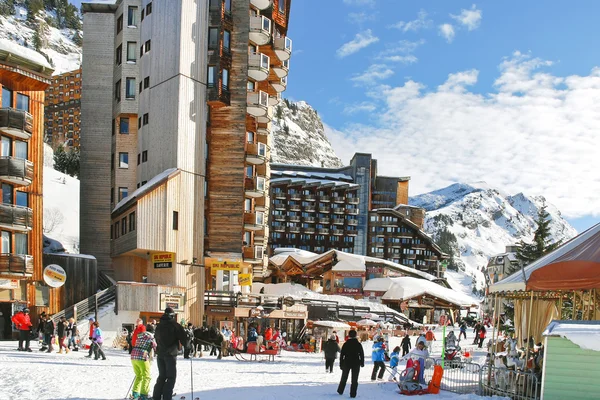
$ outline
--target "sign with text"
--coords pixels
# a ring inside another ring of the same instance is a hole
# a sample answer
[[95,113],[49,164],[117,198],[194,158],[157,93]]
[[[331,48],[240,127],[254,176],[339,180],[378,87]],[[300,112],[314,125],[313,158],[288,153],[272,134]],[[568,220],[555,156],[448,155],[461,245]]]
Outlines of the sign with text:
[[335,292],[339,294],[350,295],[360,294],[362,291],[362,289],[356,288],[339,287],[335,289]]
[[336,271],[335,272],[336,277],[365,277],[365,272],[356,272],[344,271],[340,272]]
[[175,254],[173,253],[169,253],[163,252],[165,253],[156,253],[152,254],[152,261],[155,269],[170,268],[172,269],[175,258]]
[[222,262],[212,262],[210,266],[212,270],[235,271],[239,271],[240,267],[240,262],[232,262],[224,261]]
[[50,264],[44,268],[43,274],[43,278],[46,284],[51,287],[56,288],[63,286],[65,284],[67,276],[65,270],[60,266],[56,264]]
[[214,306],[209,306],[206,308],[206,312],[212,314],[234,315],[234,310],[232,307]]
[[252,284],[252,274],[239,274],[238,279],[239,285],[242,286],[251,286]]
[[183,305],[184,307],[184,299],[182,294],[172,294],[160,293],[160,306],[161,310],[165,310],[167,307],[171,307],[175,312],[184,312]]
[[18,289],[19,287],[19,280],[17,279],[0,279],[0,289]]

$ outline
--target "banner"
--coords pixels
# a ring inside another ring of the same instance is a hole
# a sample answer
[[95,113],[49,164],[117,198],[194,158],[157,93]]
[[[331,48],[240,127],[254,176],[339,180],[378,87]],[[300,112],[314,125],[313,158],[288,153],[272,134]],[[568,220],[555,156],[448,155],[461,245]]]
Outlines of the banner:
[[251,286],[252,284],[252,274],[239,274],[238,279],[239,285],[242,286]]
[[232,262],[225,261],[221,262],[212,262],[210,265],[212,270],[234,271],[239,271],[240,269],[241,263],[239,262]]
[[19,287],[19,280],[17,279],[0,279],[0,289],[18,289]]
[[175,261],[175,254],[173,253],[168,253],[164,252],[166,253],[153,253],[151,257],[152,257],[152,261],[155,269],[170,268],[174,267],[173,266],[173,262]]

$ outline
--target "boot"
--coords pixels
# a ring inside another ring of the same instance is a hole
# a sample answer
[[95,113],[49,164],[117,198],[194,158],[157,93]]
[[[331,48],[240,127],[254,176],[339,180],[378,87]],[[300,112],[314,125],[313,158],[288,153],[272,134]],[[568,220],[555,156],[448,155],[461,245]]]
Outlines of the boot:
[[67,354],[71,351],[67,348],[65,350],[66,355]]
[[30,352],[32,352],[32,349],[31,348],[27,348],[23,351]]
[[63,353],[62,348],[60,348],[58,354],[62,354]]
[[132,392],[130,399],[137,399],[141,398],[141,397],[140,393],[136,392]]

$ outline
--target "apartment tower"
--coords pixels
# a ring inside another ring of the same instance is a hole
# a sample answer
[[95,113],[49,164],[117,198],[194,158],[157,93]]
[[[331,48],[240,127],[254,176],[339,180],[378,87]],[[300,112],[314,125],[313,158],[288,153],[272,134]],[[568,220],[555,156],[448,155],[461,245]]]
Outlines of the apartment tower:
[[[82,110],[84,135],[81,139],[81,251],[97,256],[99,268],[117,279],[159,286],[168,293],[185,293],[181,316],[197,324],[203,319],[203,293],[205,289],[248,291],[239,278],[247,282],[266,269],[265,248],[268,235],[265,214],[268,203],[270,121],[281,91],[285,89],[292,41],[286,37],[290,0],[213,0],[151,1],[121,0],[114,3],[84,3],[84,37]],[[157,312],[162,304],[151,298]]]
[[45,103],[45,135],[44,140],[55,150],[62,145],[66,150],[75,149],[79,149],[79,145],[81,126],[81,68],[76,70],[53,76],[51,84],[46,90]]

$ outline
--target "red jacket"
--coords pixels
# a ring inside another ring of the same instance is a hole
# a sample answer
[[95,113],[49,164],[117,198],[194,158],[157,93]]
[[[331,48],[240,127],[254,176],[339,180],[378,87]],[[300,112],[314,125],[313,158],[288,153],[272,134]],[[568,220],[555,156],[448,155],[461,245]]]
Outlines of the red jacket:
[[269,328],[267,328],[264,335],[264,339],[267,341],[273,340],[272,339],[272,330],[269,326]]
[[132,346],[133,348],[136,344],[137,338],[139,334],[146,331],[146,328],[144,324],[141,324],[137,325],[133,332],[132,337]]
[[31,329],[32,325],[29,314],[24,314],[23,312],[19,312],[13,316],[11,320],[16,325],[17,329],[24,331],[27,331]]

